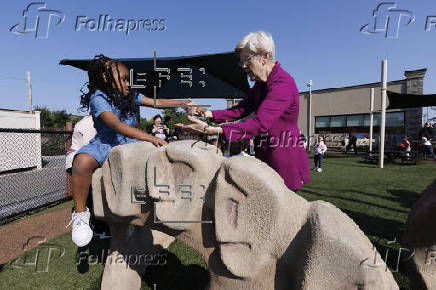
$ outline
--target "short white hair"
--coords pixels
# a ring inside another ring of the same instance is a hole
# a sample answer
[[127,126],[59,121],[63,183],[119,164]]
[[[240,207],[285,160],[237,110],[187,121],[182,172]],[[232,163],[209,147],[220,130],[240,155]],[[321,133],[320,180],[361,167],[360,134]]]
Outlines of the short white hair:
[[263,31],[255,31],[257,32],[252,32],[243,37],[238,43],[235,48],[235,51],[238,55],[242,49],[247,49],[251,52],[255,54],[268,54],[271,60],[271,61],[275,61],[275,44],[273,39],[270,33]]

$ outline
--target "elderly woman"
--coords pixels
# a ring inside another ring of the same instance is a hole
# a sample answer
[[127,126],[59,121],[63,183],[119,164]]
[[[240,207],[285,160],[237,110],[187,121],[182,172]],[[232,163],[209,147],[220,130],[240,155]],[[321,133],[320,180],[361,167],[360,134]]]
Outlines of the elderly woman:
[[268,164],[282,177],[287,187],[292,190],[297,190],[310,180],[309,163],[306,152],[299,139],[300,131],[298,127],[299,103],[299,95],[294,79],[281,67],[280,63],[275,61],[275,44],[270,34],[262,31],[250,33],[241,39],[234,50],[240,56],[240,66],[255,83],[248,93],[247,97],[230,109],[209,111],[202,108],[196,108],[192,111],[197,115],[211,118],[213,122],[220,123],[236,121],[254,112],[254,117],[244,121],[224,124],[219,127],[212,127],[203,122],[192,117],[188,118],[194,123],[187,125],[178,124],[177,126],[185,130],[201,131],[207,134],[221,134],[229,142],[237,141],[243,138],[255,138],[256,157]]

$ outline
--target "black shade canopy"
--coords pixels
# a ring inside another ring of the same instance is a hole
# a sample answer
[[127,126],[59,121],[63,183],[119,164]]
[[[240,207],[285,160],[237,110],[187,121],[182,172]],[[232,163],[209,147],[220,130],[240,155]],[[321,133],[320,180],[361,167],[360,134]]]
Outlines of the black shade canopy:
[[[246,73],[238,66],[239,58],[234,52],[223,53],[182,57],[148,58],[134,58],[116,59],[126,65],[132,72],[131,85],[145,85],[145,88],[135,88],[141,93],[149,97],[154,97],[154,87],[156,87],[156,97],[173,99],[182,98],[244,98],[249,89],[249,86]],[[87,71],[90,59],[78,60],[66,60],[60,60],[60,65],[69,65]],[[154,65],[156,60],[156,70]],[[142,76],[141,73],[147,73]]]
[[388,105],[387,109],[399,109],[406,108],[423,107],[436,106],[436,94],[430,95],[424,95],[406,94],[402,94],[394,92],[388,91],[387,93],[389,101],[389,105]]

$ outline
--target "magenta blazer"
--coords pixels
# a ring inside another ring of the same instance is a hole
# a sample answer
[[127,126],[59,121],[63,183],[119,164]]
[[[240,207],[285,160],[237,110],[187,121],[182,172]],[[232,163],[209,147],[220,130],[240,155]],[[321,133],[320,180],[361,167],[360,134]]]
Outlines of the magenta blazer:
[[255,145],[256,157],[270,166],[282,177],[287,187],[292,190],[297,190],[310,180],[309,161],[302,143],[299,138],[300,132],[298,127],[299,105],[299,94],[294,79],[276,62],[266,82],[256,81],[254,86],[250,90],[246,98],[233,107],[225,110],[212,110],[213,122],[219,123],[236,121],[254,112],[254,118],[236,123],[227,123],[222,125],[224,139],[233,142],[243,138],[255,138]]

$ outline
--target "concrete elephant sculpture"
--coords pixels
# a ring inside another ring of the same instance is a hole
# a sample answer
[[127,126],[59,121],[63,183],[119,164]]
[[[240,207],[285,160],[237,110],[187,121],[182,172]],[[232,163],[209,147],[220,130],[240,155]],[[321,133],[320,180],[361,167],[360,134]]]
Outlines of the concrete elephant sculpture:
[[105,220],[109,226],[111,231],[110,252],[106,260],[101,287],[103,289],[141,289],[141,276],[145,271],[148,263],[145,259],[160,252],[162,248],[167,248],[175,238],[153,229],[149,226],[144,226],[149,218],[151,210],[146,203],[134,202],[137,195],[142,195],[145,189],[145,172],[148,155],[155,150],[159,150],[149,142],[138,142],[114,147],[111,151],[107,160],[102,167],[96,170],[92,179],[94,213],[97,218]]
[[211,289],[372,289],[398,289],[398,286],[381,258],[365,235],[349,217],[330,203],[321,201],[309,202],[286,188],[279,175],[265,164],[253,158],[236,157],[227,160],[222,164],[215,181],[216,185],[206,205],[214,207],[215,234],[220,259],[233,277],[224,275],[211,275]]
[[414,286],[415,289],[436,289],[436,270],[435,266],[436,260],[436,232],[435,228],[436,216],[436,180],[421,193],[420,197],[411,210],[406,223],[405,232],[401,243],[408,248],[410,253],[410,258],[405,261],[407,273]]
[[[200,142],[187,140],[172,143],[159,149],[139,145],[119,146],[119,151],[135,151],[145,155],[138,159],[138,153],[111,151],[107,166],[110,170],[96,172],[93,185],[98,197],[93,201],[101,204],[101,217],[112,219],[118,223],[118,234],[115,238],[123,249],[129,246],[140,249],[142,243],[148,247],[147,238],[136,232],[147,232],[150,228],[158,229],[182,240],[200,252],[208,263],[211,277],[208,289],[319,289],[323,288],[344,289],[399,289],[390,272],[385,272],[385,265],[364,234],[350,218],[331,204],[320,201],[310,203],[287,188],[279,175],[262,161],[249,157],[236,157],[225,159],[216,147]],[[141,188],[148,201],[145,205],[132,204],[130,199],[119,195],[133,195],[127,188]],[[134,177],[126,180],[109,177],[112,171],[119,175],[119,171],[132,172]],[[115,272],[106,266],[102,282],[110,281]],[[137,287],[139,278],[129,271],[125,276],[133,282],[130,289]],[[133,234],[126,240],[127,224],[137,225]],[[123,185],[111,185],[118,189],[109,195],[105,190],[115,180]],[[115,153],[122,157],[111,158]],[[144,183],[135,179],[143,177]],[[113,266],[113,270],[121,271]]]

